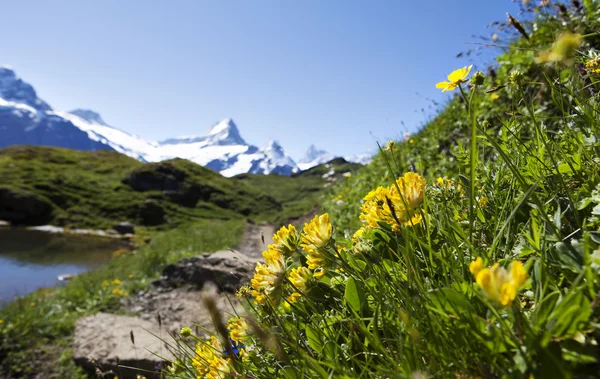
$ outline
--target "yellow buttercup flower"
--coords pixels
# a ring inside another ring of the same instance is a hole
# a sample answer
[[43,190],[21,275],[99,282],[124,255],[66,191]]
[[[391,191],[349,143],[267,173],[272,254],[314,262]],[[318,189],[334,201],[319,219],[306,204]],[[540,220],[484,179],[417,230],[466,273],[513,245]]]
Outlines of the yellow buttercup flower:
[[310,223],[305,223],[303,231],[304,231],[304,235],[302,237],[302,244],[305,246],[312,245],[318,248],[323,248],[328,244],[332,237],[332,225],[330,221],[329,215],[326,213],[320,216],[316,215],[311,221]]
[[466,82],[466,79],[472,69],[472,65],[455,70],[452,73],[448,75],[448,81],[440,82],[436,84],[436,88],[442,89],[442,92],[451,91],[455,89],[461,84]]
[[497,262],[490,268],[483,268],[483,262],[480,257],[477,260],[471,263],[469,268],[475,277],[477,283],[481,288],[485,296],[493,302],[503,307],[509,306],[514,300],[519,289],[525,282],[527,278],[527,274],[521,262],[517,261],[512,261],[509,271],[504,268],[499,266]]
[[273,241],[277,244],[277,248],[285,255],[288,256],[297,250],[300,240],[300,238],[294,226],[290,224],[286,228],[285,226],[279,229],[273,236]]
[[199,378],[215,379],[224,379],[231,370],[230,361],[223,358],[222,353],[223,349],[218,339],[213,335],[209,340],[197,343],[194,357],[192,360],[192,364],[196,371],[196,373]]
[[262,254],[266,264],[256,263],[254,278],[251,279],[252,295],[258,304],[262,304],[266,301],[267,297],[271,297],[273,301],[278,301],[274,297],[285,275],[285,263],[284,258],[274,245],[269,245],[268,250],[263,252]]
[[247,321],[243,318],[235,316],[229,319],[227,323],[227,327],[229,332],[230,338],[237,343],[245,342],[249,337],[248,333],[249,325]]

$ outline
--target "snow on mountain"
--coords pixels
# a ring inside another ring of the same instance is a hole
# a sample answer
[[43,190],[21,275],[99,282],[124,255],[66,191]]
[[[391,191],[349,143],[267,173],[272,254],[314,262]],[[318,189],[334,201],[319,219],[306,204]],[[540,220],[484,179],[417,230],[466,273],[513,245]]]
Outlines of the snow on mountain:
[[216,124],[204,135],[172,138],[159,142],[153,142],[108,125],[99,114],[91,110],[81,109],[65,112],[53,110],[47,103],[40,99],[32,86],[20,79],[12,69],[6,66],[0,66],[0,147],[21,144],[52,146],[91,151],[102,150],[114,150],[144,162],[152,162],[175,158],[187,159],[221,173],[225,176],[232,176],[244,173],[289,175],[328,161],[334,158],[331,154],[311,146],[298,166],[276,141],[271,141],[263,148],[248,144],[242,137],[236,124],[230,117]]
[[307,151],[302,159],[298,163],[298,167],[303,171],[324,163],[328,162],[335,158],[334,155],[324,150],[320,150],[315,147],[315,145],[310,145]]
[[270,142],[264,149],[260,149],[255,146],[247,144],[241,136],[238,128],[230,117],[214,125],[204,136],[192,136],[173,138],[161,142],[157,148],[157,153],[160,160],[178,157],[190,160],[219,172],[223,175],[228,177],[244,173],[290,175],[299,170],[295,163],[276,142]]
[[88,136],[92,141],[96,141],[107,146],[111,149],[144,162],[148,162],[157,161],[155,153],[157,143],[149,142],[138,136],[133,135],[119,129],[114,128],[106,124],[102,119],[98,113],[88,110],[77,109],[71,112],[52,112],[53,114],[70,122],[76,127],[82,131],[86,132]]
[[366,153],[357,154],[352,156],[348,156],[344,157],[345,160],[349,162],[362,164],[364,165],[369,164],[372,160],[375,154],[373,153],[366,152]]

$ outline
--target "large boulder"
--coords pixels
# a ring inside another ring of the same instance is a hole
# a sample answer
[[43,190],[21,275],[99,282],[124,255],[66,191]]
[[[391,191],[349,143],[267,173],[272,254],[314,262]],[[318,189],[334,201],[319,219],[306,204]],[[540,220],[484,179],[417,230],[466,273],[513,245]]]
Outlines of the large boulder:
[[[153,354],[161,355],[168,359],[172,358],[162,341],[157,336],[161,335],[161,331],[156,322],[143,320],[137,317],[116,315],[104,313],[99,313],[95,315],[82,318],[76,322],[73,347],[73,356],[76,363],[91,372],[98,371],[106,373],[111,371],[120,378],[135,378],[140,371],[122,366],[128,366],[143,370],[155,371],[163,361]],[[149,375],[145,373],[147,377],[158,377],[158,375]]]
[[17,225],[41,225],[50,222],[53,217],[53,212],[54,208],[51,202],[46,198],[25,190],[19,190],[7,188],[0,188],[0,219],[7,221]]
[[190,285],[201,289],[206,283],[210,282],[216,285],[221,291],[234,292],[241,286],[248,283],[252,275],[257,260],[248,257],[232,250],[224,250],[215,253],[198,256],[185,259],[177,263],[167,266],[163,271],[161,279],[154,283],[155,286],[164,287],[176,287],[184,285]]

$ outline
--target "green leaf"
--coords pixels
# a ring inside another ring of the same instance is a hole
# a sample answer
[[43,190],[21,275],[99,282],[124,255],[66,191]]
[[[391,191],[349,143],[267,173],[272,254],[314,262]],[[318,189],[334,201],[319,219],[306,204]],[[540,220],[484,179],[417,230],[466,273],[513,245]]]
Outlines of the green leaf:
[[430,296],[433,303],[436,308],[447,314],[451,314],[455,315],[460,314],[468,314],[475,313],[475,309],[464,294],[450,288],[442,288],[430,292]]
[[323,347],[320,337],[320,331],[316,328],[310,325],[306,325],[305,329],[308,342],[309,346],[315,351],[318,353],[322,353]]
[[345,292],[344,296],[347,304],[350,308],[363,317],[367,308],[367,299],[363,290],[359,283],[356,282],[354,278],[349,278],[346,283]]

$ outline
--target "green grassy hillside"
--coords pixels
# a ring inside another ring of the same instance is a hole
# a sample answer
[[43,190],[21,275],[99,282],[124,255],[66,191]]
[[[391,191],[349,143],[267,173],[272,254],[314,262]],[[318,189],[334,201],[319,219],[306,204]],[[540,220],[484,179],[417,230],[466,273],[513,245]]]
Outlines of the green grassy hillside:
[[289,177],[274,175],[265,175],[243,174],[232,178],[240,182],[246,183],[267,193],[282,205],[281,209],[273,209],[265,212],[262,216],[272,220],[277,224],[282,224],[290,218],[294,218],[315,210],[316,207],[324,202],[326,189],[339,182],[344,181],[346,177],[358,171],[363,165],[348,162],[341,158],[338,158]]
[[210,170],[185,160],[175,159],[158,163],[144,164],[118,153],[110,151],[87,152],[56,148],[24,146],[16,146],[0,150],[0,217],[16,223],[37,224],[49,223],[63,226],[105,228],[115,222],[128,220],[136,224],[152,226],[175,226],[187,221],[201,219],[227,219],[252,217],[265,212],[275,213],[282,208],[280,203],[254,186],[243,183],[237,183]]

